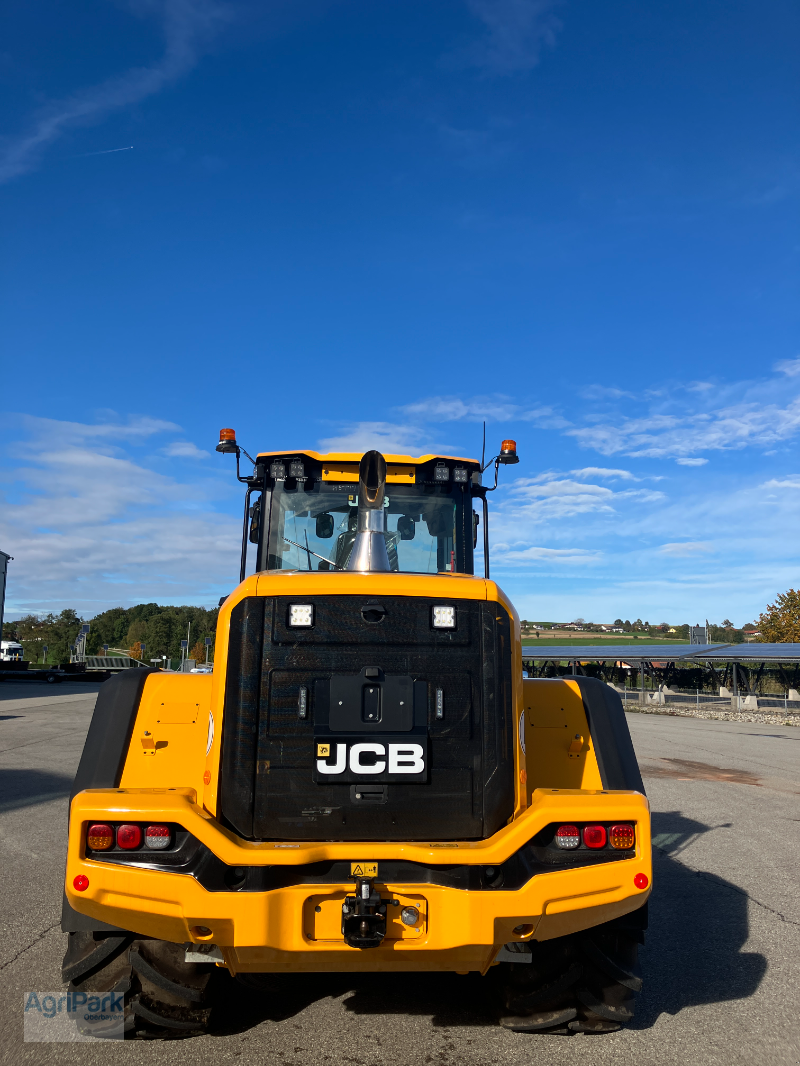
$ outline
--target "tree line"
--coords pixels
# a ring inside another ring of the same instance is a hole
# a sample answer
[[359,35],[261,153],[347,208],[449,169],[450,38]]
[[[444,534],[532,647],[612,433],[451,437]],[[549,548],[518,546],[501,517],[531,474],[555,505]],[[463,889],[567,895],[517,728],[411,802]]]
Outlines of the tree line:
[[191,606],[172,607],[149,603],[126,608],[113,608],[90,618],[83,618],[75,610],[68,608],[57,614],[52,613],[42,616],[32,614],[3,625],[3,638],[16,640],[23,645],[24,658],[36,663],[45,662],[44,645],[48,648],[47,663],[67,662],[83,624],[88,623],[90,627],[86,650],[88,655],[103,654],[103,644],[146,661],[163,656],[180,658],[180,641],[188,638],[190,643],[189,658],[205,661],[205,638],[211,638],[210,659],[213,654],[218,608],[209,609]]

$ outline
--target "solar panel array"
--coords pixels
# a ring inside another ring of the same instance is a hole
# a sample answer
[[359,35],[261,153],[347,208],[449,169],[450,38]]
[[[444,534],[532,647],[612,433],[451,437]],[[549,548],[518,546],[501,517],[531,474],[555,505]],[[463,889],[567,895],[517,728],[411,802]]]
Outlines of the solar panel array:
[[524,659],[593,662],[621,661],[626,662],[700,661],[733,662],[800,662],[800,643],[757,644],[665,645],[611,645],[606,646],[597,645],[541,647],[535,645],[523,647],[522,654]]

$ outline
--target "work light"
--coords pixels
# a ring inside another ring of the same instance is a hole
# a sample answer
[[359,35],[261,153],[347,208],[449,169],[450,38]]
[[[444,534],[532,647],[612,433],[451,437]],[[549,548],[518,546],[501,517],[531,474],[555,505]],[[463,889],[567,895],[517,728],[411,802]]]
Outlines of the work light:
[[289,626],[294,627],[312,627],[314,619],[314,610],[313,605],[307,604],[291,604],[289,607]]
[[437,605],[432,607],[432,624],[434,628],[441,629],[451,629],[455,628],[456,622],[455,606],[445,605]]

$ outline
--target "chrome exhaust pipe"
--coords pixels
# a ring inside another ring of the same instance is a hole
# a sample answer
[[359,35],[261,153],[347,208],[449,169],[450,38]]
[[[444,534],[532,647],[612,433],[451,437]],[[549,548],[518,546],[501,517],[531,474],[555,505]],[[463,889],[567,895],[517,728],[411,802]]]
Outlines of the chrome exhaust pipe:
[[355,541],[345,569],[349,571],[370,572],[389,572],[390,568],[385,535],[386,530],[384,504],[386,475],[386,462],[380,451],[372,450],[364,454],[360,462],[358,496],[358,523]]

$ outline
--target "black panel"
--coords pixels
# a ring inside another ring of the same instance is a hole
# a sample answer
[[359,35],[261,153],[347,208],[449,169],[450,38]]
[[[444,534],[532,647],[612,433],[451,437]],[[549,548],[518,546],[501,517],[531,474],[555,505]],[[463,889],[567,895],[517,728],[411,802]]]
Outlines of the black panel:
[[228,667],[226,682],[222,755],[221,802],[226,819],[234,829],[244,837],[253,836],[253,811],[259,714],[259,692],[264,624],[265,599],[250,597],[238,603],[231,614]]
[[[414,727],[414,679],[409,675],[388,675],[376,668],[364,667],[360,674],[335,676],[330,680],[329,728],[336,732],[363,732],[366,726],[372,731],[389,732],[408,731]],[[373,673],[374,677],[364,676]]]
[[601,781],[604,789],[637,791],[644,795],[645,790],[619,693],[599,679],[578,675],[569,675],[565,679],[578,682],[597,759]]
[[[130,668],[105,681],[100,689],[71,792],[70,801],[79,792],[89,788],[115,788],[119,786],[136,717],[147,677],[158,671],[148,668]],[[64,932],[95,931],[119,931],[117,927],[78,912],[72,907],[63,893],[61,927]]]
[[[378,886],[388,885],[396,889],[405,884],[428,884],[471,891],[518,891],[539,874],[611,863],[635,858],[635,851],[579,848],[574,851],[563,851],[555,847],[553,840],[559,823],[552,823],[499,865],[427,864],[401,860],[381,860],[378,864]],[[155,853],[130,855],[104,853],[94,858],[121,866],[132,865],[193,876],[208,892],[266,892],[297,885],[321,885],[346,883],[353,880],[350,860],[327,860],[299,865],[255,866],[227,866],[197,839],[186,833],[186,839],[172,856]],[[646,911],[641,910],[639,920],[641,928],[646,928]]]
[[[371,623],[361,612],[369,596],[306,596],[244,601],[233,611],[223,736],[222,812],[240,835],[255,839],[315,840],[474,839],[491,835],[507,821],[513,810],[513,750],[510,618],[499,605],[457,600],[457,629],[433,630],[430,609],[447,598],[382,597],[383,620]],[[424,777],[379,776],[385,792],[357,800],[359,776],[348,773],[331,782],[316,771],[316,742],[370,740],[395,744],[405,739],[427,743]],[[313,602],[316,622],[311,629],[290,629],[286,623],[291,602]],[[260,606],[264,605],[265,630],[260,666],[253,661]],[[364,685],[381,688],[379,703],[372,692],[365,704]],[[301,687],[306,690],[305,718],[299,712]],[[437,689],[441,691],[442,717],[437,717]],[[408,713],[408,696],[413,704],[413,716]]]
[[115,788],[119,786],[133,728],[147,677],[158,671],[147,668],[132,668],[121,672],[103,683],[99,693],[70,796],[70,800],[80,791],[90,788]]

